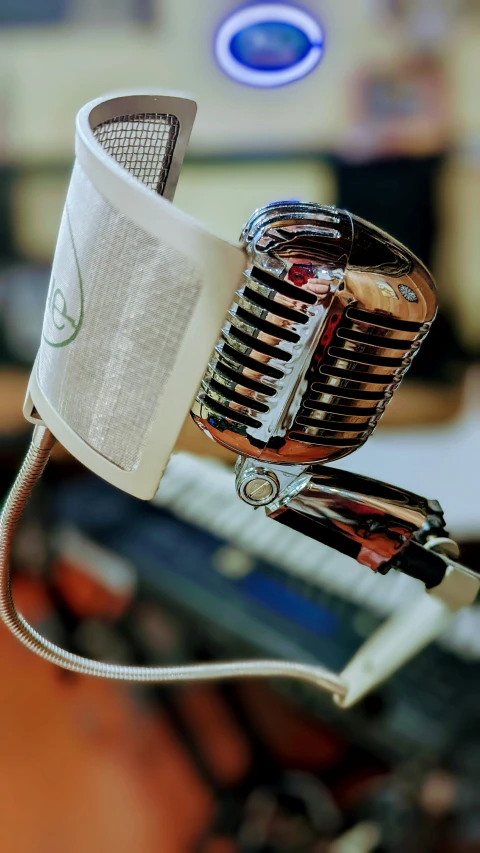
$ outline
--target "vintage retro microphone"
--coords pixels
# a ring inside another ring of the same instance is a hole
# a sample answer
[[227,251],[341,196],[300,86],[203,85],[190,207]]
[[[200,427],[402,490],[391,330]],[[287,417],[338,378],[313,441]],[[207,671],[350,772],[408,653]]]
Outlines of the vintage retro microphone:
[[[72,671],[121,680],[163,682],[255,676],[294,677],[326,689],[346,708],[442,631],[449,613],[473,601],[479,586],[478,576],[454,562],[455,544],[447,537],[439,504],[375,481],[322,466],[351,452],[368,438],[429,328],[436,310],[435,286],[423,265],[392,238],[347,212],[315,204],[282,201],[257,211],[246,225],[240,246],[230,245],[213,236],[171,204],[195,114],[195,104],[184,97],[157,93],[116,95],[87,104],[77,116],[76,159],[59,232],[38,355],[30,379],[24,412],[35,427],[31,446],[3,510],[0,529],[0,616],[19,640],[42,657]],[[241,454],[236,472],[239,497],[254,506],[264,506],[269,516],[339,550],[382,574],[394,566],[424,581],[430,594],[406,614],[394,617],[370,639],[340,675],[312,664],[270,660],[167,667],[132,667],[91,661],[63,650],[42,636],[17,612],[12,598],[9,561],[12,534],[56,439],[91,470],[131,494],[146,499],[154,496],[184,419],[196,394],[192,415],[208,436]]]

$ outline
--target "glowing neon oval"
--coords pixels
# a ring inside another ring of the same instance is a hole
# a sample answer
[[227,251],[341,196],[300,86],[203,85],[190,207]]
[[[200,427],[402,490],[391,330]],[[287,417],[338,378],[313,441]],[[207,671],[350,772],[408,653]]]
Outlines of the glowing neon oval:
[[267,88],[285,85],[306,76],[315,68],[322,58],[324,37],[322,28],[312,16],[299,8],[279,3],[264,3],[237,10],[224,21],[217,32],[214,45],[215,55],[220,66],[227,75],[238,82],[251,86]]

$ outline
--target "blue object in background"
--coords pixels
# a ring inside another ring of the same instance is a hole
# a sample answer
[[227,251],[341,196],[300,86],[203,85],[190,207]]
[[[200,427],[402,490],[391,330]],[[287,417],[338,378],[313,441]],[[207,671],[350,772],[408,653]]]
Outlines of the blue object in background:
[[307,12],[295,6],[281,3],[265,3],[253,5],[237,10],[222,23],[216,35],[214,48],[217,61],[224,72],[235,81],[251,86],[267,88],[285,85],[306,76],[316,67],[323,55],[324,38],[322,29],[317,21]]
[[67,0],[1,0],[0,5],[0,26],[10,25],[14,26],[25,25],[50,24],[55,24],[63,21],[66,17],[68,4]]
[[230,43],[230,50],[234,58],[243,65],[261,71],[271,70],[276,71],[291,67],[305,58],[311,49],[311,43],[304,31],[287,23],[269,21],[264,23],[257,23],[242,30],[233,37]]
[[305,597],[257,569],[251,572],[244,578],[238,581],[236,585],[244,594],[301,627],[319,636],[334,636],[340,629],[339,620],[332,611]]

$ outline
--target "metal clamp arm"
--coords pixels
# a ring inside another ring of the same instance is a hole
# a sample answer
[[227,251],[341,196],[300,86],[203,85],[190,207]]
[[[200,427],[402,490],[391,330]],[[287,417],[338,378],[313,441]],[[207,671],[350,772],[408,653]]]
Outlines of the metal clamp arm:
[[326,467],[315,471],[300,489],[287,489],[281,497],[266,508],[268,516],[344,553],[373,570],[384,573],[393,566],[424,581],[428,588],[439,585],[445,573],[445,565],[437,555],[420,548],[429,535],[445,535],[443,514],[439,503],[375,480],[341,470]]
[[423,581],[428,589],[415,602],[400,610],[388,620],[367,640],[340,674],[347,693],[335,701],[344,708],[350,707],[391,675],[445,630],[456,611],[473,603],[480,587],[480,576],[450,559],[459,554],[456,545],[445,536],[443,513],[438,503],[374,480],[328,467],[316,473],[295,494],[295,489],[285,490],[283,498],[267,507],[267,515],[346,554],[374,570],[383,573],[394,567]]

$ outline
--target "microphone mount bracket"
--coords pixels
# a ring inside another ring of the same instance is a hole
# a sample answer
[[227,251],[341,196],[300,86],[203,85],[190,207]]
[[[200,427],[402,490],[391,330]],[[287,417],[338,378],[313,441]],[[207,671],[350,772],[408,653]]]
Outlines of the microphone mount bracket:
[[264,506],[268,516],[351,557],[374,571],[384,574],[393,567],[424,582],[427,589],[437,587],[443,580],[447,564],[438,549],[424,547],[433,536],[437,542],[449,543],[448,556],[459,556],[451,550],[454,543],[447,536],[442,508],[437,500],[430,500],[407,491],[360,475],[321,465],[308,467],[265,464],[255,459],[238,457],[236,469],[236,489],[242,500],[255,507]]
[[363,476],[322,465],[308,467],[271,465],[249,458],[238,457],[236,469],[237,492],[243,500],[254,506],[264,506],[267,516],[318,541],[334,548],[384,575],[393,567],[424,582],[427,591],[391,617],[365,642],[340,674],[345,690],[344,696],[337,695],[334,700],[343,708],[351,707],[403,665],[447,628],[454,613],[473,603],[480,588],[480,575],[456,562],[459,552],[458,546],[446,533],[442,508],[438,502]]

